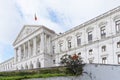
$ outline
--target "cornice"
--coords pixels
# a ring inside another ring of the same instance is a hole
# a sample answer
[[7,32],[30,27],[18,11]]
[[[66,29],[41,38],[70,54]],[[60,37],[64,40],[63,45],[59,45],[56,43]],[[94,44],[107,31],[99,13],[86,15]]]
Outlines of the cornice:
[[63,51],[62,52],[62,53],[55,54],[58,55],[70,52],[71,51],[79,49],[84,47],[98,43],[102,42],[106,40],[107,40],[118,37],[119,35],[120,37],[120,34],[116,34],[116,35],[109,36],[103,39],[98,40],[90,42],[91,43],[87,43],[78,47],[73,48],[69,50]]
[[[19,43],[33,34],[41,29],[44,29],[54,34],[56,33],[52,30],[42,25],[24,25],[24,26],[17,37],[13,44],[13,46]],[[22,31],[25,27],[25,26],[34,27],[39,27],[39,28],[28,35],[19,41],[15,44],[16,41],[20,35]]]
[[8,62],[15,59],[14,58],[14,57],[11,58],[1,63],[0,64],[1,65]]
[[120,11],[120,6],[119,6],[115,8],[111,10],[109,10],[109,11],[102,14],[92,19],[81,24],[63,33],[56,38],[52,39],[55,40],[66,35],[70,33],[72,33],[72,32],[85,27],[88,25],[93,23],[97,21],[110,15],[116,12]]

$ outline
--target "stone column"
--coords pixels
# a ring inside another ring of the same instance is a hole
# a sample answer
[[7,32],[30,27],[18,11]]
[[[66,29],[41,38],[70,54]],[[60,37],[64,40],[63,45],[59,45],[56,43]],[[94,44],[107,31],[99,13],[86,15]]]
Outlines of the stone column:
[[21,46],[19,46],[19,61],[21,61]]
[[30,44],[30,39],[28,42],[28,58],[29,58],[31,53]]
[[26,53],[25,46],[25,42],[23,45],[24,51],[23,55],[23,59],[25,59],[26,55],[25,57]]
[[48,53],[50,54],[52,49],[51,46],[52,48],[51,41],[51,37],[49,35],[48,41],[48,45],[47,43],[48,47]]
[[17,63],[17,53],[16,48],[14,49],[15,55],[15,63]]
[[27,45],[26,57],[27,59],[28,57],[28,42],[27,40],[26,47]]
[[36,36],[33,40],[33,55],[36,55]]
[[43,53],[45,52],[45,33],[41,33],[41,34],[40,38],[41,36],[40,48],[40,52]]

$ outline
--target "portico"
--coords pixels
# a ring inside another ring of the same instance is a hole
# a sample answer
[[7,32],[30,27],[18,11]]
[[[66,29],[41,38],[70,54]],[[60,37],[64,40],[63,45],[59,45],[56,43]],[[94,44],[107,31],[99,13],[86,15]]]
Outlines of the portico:
[[[15,69],[24,69],[28,68],[30,69],[32,68],[45,67],[45,65],[46,61],[44,57],[47,55],[47,57],[51,57],[50,52],[51,52],[50,47],[48,44],[52,44],[50,43],[51,41],[51,39],[54,34],[53,34],[54,32],[53,31],[48,29],[43,26],[24,26],[24,27],[21,32],[18,36],[15,42],[14,41],[15,57],[15,63],[17,64],[16,66],[17,68]],[[24,32],[24,37],[20,35],[23,35]],[[51,59],[50,63],[52,61]],[[25,64],[25,66],[22,65]],[[34,36],[33,34],[34,32]],[[22,38],[19,38],[20,37]],[[36,58],[37,57],[39,58]],[[20,67],[21,66],[23,67]]]

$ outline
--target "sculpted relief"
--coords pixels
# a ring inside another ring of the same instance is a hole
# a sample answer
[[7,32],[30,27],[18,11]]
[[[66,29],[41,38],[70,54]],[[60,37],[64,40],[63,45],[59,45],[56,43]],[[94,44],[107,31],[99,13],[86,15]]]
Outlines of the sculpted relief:
[[33,26],[24,26],[24,27],[18,36],[15,42],[16,43],[28,36],[35,31],[41,27],[37,26],[39,27]]

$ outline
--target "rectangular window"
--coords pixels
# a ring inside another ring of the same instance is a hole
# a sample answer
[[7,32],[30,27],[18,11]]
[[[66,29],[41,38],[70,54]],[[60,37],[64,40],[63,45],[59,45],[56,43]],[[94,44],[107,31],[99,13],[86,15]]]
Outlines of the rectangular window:
[[120,64],[120,54],[118,54],[118,64]]
[[101,32],[101,38],[105,38],[106,37],[105,26],[104,26],[100,28]]
[[120,42],[117,42],[117,48],[120,48]]
[[120,33],[120,20],[119,20],[115,22],[116,28],[116,32],[119,33]]
[[92,31],[88,32],[88,40],[89,42],[92,41]]
[[62,49],[63,43],[61,43],[59,45],[60,51],[61,53]]
[[55,62],[57,61],[53,60],[53,64],[57,63]]
[[107,59],[108,58],[104,57],[102,59],[102,64],[106,64],[107,63]]
[[93,60],[89,60],[90,65],[92,62],[93,64]]
[[71,45],[71,40],[68,40],[68,48],[69,50],[72,46]]
[[106,46],[102,46],[102,52],[106,51]]
[[77,36],[77,46],[80,46],[81,44],[81,40],[80,36]]
[[53,55],[55,52],[55,46],[53,46]]
[[92,55],[93,54],[93,50],[91,48],[89,51],[89,55]]

